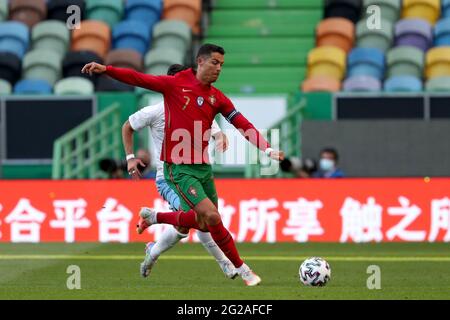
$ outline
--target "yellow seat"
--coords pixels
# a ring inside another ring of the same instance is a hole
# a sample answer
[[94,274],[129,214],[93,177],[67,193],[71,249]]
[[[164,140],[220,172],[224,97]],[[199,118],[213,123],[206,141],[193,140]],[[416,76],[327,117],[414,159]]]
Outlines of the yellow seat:
[[340,48],[331,46],[321,46],[310,51],[308,55],[308,78],[324,76],[330,77],[338,80],[342,80],[345,75],[346,67],[346,55],[345,51]]
[[428,51],[426,57],[426,64],[425,75],[426,79],[431,79],[437,77],[446,76],[450,76],[450,45],[445,47],[436,47]]
[[402,18],[418,18],[423,19],[434,25],[440,17],[441,9],[441,0],[403,0],[403,5]]

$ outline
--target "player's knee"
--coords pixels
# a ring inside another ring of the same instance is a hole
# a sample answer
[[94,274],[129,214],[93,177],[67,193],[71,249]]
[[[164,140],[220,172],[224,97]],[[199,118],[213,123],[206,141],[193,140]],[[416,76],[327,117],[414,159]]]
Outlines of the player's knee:
[[178,226],[175,227],[175,228],[179,233],[184,234],[188,234],[189,230],[189,228],[182,227]]
[[208,212],[206,216],[206,223],[209,225],[216,225],[220,223],[221,221],[221,217],[218,211],[214,210],[212,210]]

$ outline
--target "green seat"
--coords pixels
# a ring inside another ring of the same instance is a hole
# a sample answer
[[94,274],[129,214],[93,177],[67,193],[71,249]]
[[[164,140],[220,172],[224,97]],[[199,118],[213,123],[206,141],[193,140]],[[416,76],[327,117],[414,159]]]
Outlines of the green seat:
[[387,76],[388,78],[394,76],[410,75],[419,78],[423,78],[424,60],[424,55],[423,51],[415,47],[407,46],[400,46],[392,49],[387,53],[387,69],[388,67]]
[[214,6],[215,9],[269,9],[284,8],[293,9],[297,8],[312,9],[319,9],[323,7],[323,0],[258,0],[218,0]]
[[92,82],[85,78],[81,77],[69,77],[60,80],[55,84],[54,89],[54,93],[57,95],[90,95],[94,93],[94,87]]
[[369,29],[366,22],[366,18],[358,22],[356,30],[357,42],[357,47],[377,48],[384,52],[388,50],[391,46],[393,41],[394,32],[393,31],[393,24],[387,20],[381,19],[381,29]]
[[23,71],[23,79],[39,79],[46,80],[49,84],[53,86],[60,76],[61,72],[61,58],[58,53],[51,50],[45,49],[34,49],[26,54],[24,58],[22,67]]
[[122,0],[87,0],[86,5],[87,19],[92,20],[99,20],[104,22],[108,24],[111,28],[117,23],[121,21],[123,14],[124,9]]
[[69,31],[64,23],[60,21],[54,20],[47,20],[37,24],[32,30],[32,43],[34,49],[48,49],[58,53],[62,58],[68,50],[68,45],[70,41],[70,35]]
[[158,75],[165,75],[170,65],[175,64],[184,64],[184,53],[170,48],[156,48],[149,51],[146,55],[144,60],[146,73]]
[[0,22],[8,20],[8,0],[0,0]]
[[226,52],[225,58],[226,66],[306,66],[308,51],[304,50],[302,51],[282,51],[278,53],[274,52],[266,52],[262,51],[258,52],[242,53]]
[[153,29],[153,48],[172,48],[179,51],[184,52],[190,48],[191,44],[191,29],[189,25],[183,21],[179,20],[163,20],[155,25]]
[[436,77],[427,81],[425,87],[426,87],[426,91],[435,92],[450,92],[450,77]]
[[7,81],[3,79],[0,79],[0,95],[7,95],[12,93],[12,88],[11,84]]
[[366,18],[369,14],[366,9],[370,6],[375,5],[379,7],[381,12],[381,17],[386,20],[392,22],[390,23],[395,23],[400,17],[402,8],[401,5],[401,0],[364,0],[363,5],[363,12],[366,12]]
[[279,25],[275,24],[271,25],[248,25],[244,26],[228,25],[212,25],[205,31],[208,37],[315,37],[315,27],[318,22],[315,21],[307,24],[300,22],[295,25]]

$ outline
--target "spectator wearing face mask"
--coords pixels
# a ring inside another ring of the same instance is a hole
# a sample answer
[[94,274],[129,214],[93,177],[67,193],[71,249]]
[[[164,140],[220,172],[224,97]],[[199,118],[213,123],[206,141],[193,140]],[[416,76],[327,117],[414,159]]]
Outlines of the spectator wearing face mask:
[[343,171],[337,167],[338,159],[338,155],[337,151],[333,148],[326,148],[321,151],[320,156],[319,166],[319,170],[314,173],[312,177],[319,178],[341,178],[345,176]]

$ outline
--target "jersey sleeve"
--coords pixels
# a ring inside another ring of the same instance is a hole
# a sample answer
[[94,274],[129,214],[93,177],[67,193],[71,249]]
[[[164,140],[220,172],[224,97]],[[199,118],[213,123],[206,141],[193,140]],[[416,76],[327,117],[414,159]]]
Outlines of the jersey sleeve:
[[143,108],[129,116],[129,122],[131,126],[134,131],[138,131],[147,126],[151,126],[152,122],[154,121],[158,114],[158,105],[154,105],[156,106],[148,106]]
[[218,124],[215,119],[214,119],[212,123],[211,130],[211,135],[213,136],[220,132],[221,132],[221,130]]
[[264,151],[271,146],[270,145],[258,130],[254,126],[251,122],[246,119],[241,113],[236,110],[231,100],[226,97],[222,94],[220,108],[220,112],[226,119],[230,123],[241,132],[242,135],[251,143],[257,147],[262,151]]
[[163,76],[165,75],[157,76],[138,72],[132,69],[124,68],[119,68],[108,65],[106,68],[106,74],[111,77],[127,84],[144,88],[158,92],[163,93],[167,91],[173,81],[174,76]]

